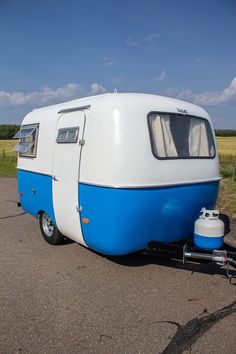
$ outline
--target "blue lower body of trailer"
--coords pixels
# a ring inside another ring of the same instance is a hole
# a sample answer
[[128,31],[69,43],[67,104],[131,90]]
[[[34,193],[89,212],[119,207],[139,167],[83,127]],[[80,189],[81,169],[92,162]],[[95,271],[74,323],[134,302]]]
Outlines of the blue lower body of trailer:
[[156,241],[166,243],[172,243],[193,235],[195,221],[198,217],[202,207],[209,209],[213,209],[215,205],[218,193],[219,185],[219,181],[192,184],[150,188],[140,188],[134,189],[101,187],[83,184],[79,185],[80,204],[82,207],[81,219],[86,218],[90,222],[86,224],[82,222],[82,228],[84,240],[89,247],[98,252],[110,255],[121,255],[130,253],[145,249],[150,241]]
[[47,175],[19,169],[17,171],[18,185],[18,189],[20,200],[21,205],[24,210],[28,213],[35,217],[37,217],[40,211],[44,211],[50,216],[54,223],[56,223],[55,219],[53,203],[52,180],[52,176]]
[[[121,188],[103,187],[80,183],[78,193],[79,198],[78,205],[82,206],[82,212],[77,216],[81,218],[81,225],[84,240],[88,247],[100,253],[108,255],[123,255],[145,249],[150,241],[154,241],[166,243],[172,243],[193,235],[195,221],[198,217],[202,207],[213,210],[218,195],[219,181],[170,186],[147,188]],[[45,175],[28,171],[18,170],[18,189],[21,194],[20,199],[23,210],[36,217],[40,211],[46,212],[56,224],[54,212],[52,189],[52,176]],[[89,223],[83,223],[84,217]]]

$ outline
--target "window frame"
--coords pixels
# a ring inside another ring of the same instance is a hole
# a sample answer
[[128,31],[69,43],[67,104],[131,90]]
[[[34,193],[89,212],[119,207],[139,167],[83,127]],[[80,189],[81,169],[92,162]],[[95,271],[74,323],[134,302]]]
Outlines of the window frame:
[[[26,137],[26,138],[30,137],[35,131],[35,139],[33,143],[34,145],[34,149],[33,153],[26,152],[20,153],[22,152],[18,152],[19,156],[19,157],[28,158],[36,158],[37,156],[38,138],[39,132],[39,128],[40,124],[38,123],[34,123],[30,124],[22,125],[19,131],[15,136],[22,130],[32,128],[30,127],[34,128],[33,133]],[[20,145],[21,139],[22,138],[16,138],[20,140],[19,141],[16,146],[19,145]],[[13,138],[14,140],[14,137]]]
[[[72,126],[74,127],[70,127],[60,128],[57,130],[56,143],[59,144],[76,144],[78,142],[79,132],[80,127],[78,126]],[[72,141],[68,141],[66,140],[62,141],[58,141],[58,137],[60,132],[65,131],[69,131],[71,130],[76,130],[76,139]]]
[[[187,114],[182,114],[178,112],[170,112],[156,111],[152,111],[147,114],[147,122],[152,153],[155,158],[159,160],[187,160],[192,159],[190,160],[203,159],[214,159],[216,156],[216,149],[215,136],[214,136],[210,122],[205,118],[199,116]],[[195,118],[205,121],[209,128],[212,135],[214,147],[214,155],[212,156],[190,156],[180,157],[176,156],[170,157],[161,157],[156,153],[154,137],[153,138],[153,133],[152,129],[150,116],[152,115],[154,114],[159,115],[157,114],[173,115],[177,115],[182,117]]]

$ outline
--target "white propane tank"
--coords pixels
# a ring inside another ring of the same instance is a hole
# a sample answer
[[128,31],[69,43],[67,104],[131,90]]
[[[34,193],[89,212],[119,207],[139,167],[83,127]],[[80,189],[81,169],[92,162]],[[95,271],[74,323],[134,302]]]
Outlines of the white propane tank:
[[206,208],[202,208],[201,213],[198,219],[196,220],[194,230],[194,244],[198,247],[204,249],[218,249],[222,247],[224,240],[224,224],[219,218],[219,210],[207,210]]

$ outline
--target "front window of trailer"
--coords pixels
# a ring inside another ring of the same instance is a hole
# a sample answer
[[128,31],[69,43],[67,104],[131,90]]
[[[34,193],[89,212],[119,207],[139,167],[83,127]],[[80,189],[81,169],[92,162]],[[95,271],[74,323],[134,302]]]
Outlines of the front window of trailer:
[[19,139],[19,141],[17,145],[13,148],[13,151],[18,152],[20,156],[25,157],[36,157],[37,141],[38,134],[39,124],[31,124],[33,125],[28,125],[22,126],[18,133],[12,138],[15,139]]
[[215,146],[211,127],[208,121],[202,118],[178,114],[156,113],[151,113],[148,118],[153,153],[155,157],[162,159],[175,159],[198,158],[213,158],[215,155]]

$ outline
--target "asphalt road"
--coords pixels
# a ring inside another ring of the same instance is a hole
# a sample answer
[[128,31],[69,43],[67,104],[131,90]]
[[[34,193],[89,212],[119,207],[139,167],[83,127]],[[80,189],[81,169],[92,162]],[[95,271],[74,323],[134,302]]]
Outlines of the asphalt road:
[[17,191],[15,179],[0,178],[0,348],[0,353],[136,353],[215,353],[236,353],[236,286],[229,284],[222,269],[210,264],[188,264],[185,269],[179,261],[172,261],[142,254],[107,259],[75,243],[67,243],[61,246],[49,246],[41,236],[37,220],[23,212],[17,205]]

